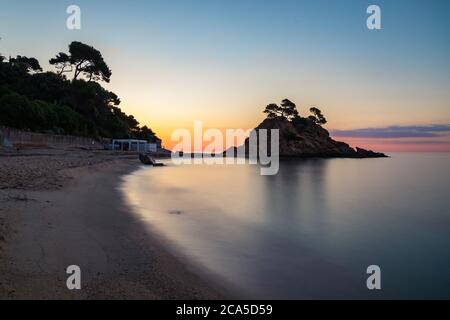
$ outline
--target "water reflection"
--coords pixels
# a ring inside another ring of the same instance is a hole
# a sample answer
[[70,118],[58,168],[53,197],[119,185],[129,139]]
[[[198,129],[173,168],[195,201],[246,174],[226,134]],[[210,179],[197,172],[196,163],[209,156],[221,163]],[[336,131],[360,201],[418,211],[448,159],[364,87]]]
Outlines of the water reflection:
[[[393,298],[450,297],[450,274],[438,279],[433,277],[433,268],[445,270],[450,264],[450,240],[447,232],[450,228],[450,200],[447,195],[450,185],[450,156],[399,155],[389,159],[357,160],[345,159],[326,160],[322,159],[282,161],[279,174],[275,176],[261,176],[257,166],[171,166],[156,169],[145,168],[127,177],[123,189],[136,211],[152,230],[164,236],[176,253],[189,259],[206,270],[239,288],[251,297],[266,298]],[[365,286],[366,269],[371,263],[382,266],[384,288],[382,292],[369,292]],[[406,284],[411,276],[418,280],[412,288]],[[414,269],[407,269],[412,262]]]

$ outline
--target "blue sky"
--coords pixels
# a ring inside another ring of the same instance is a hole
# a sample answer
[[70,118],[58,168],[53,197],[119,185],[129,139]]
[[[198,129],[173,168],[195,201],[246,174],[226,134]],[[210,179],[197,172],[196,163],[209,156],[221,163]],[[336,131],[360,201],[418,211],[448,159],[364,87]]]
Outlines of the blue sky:
[[[42,1],[0,0],[0,52],[5,55],[23,54],[37,57],[47,69],[46,61],[60,51],[67,51],[67,45],[75,39],[90,44],[101,50],[114,73],[109,87],[122,98],[124,110],[167,136],[174,128],[191,125],[193,120],[203,120],[209,127],[254,127],[263,117],[262,110],[266,104],[290,97],[305,112],[311,106],[319,106],[330,119],[329,128],[339,130],[386,127],[394,125],[425,125],[450,123],[450,21],[450,1],[443,0],[425,1],[302,0],[268,1],[261,0],[107,1],[98,0],[68,1],[46,0]],[[69,4],[80,5],[82,12],[82,31],[72,31],[65,28],[66,9]],[[371,4],[380,5],[382,12],[382,31],[369,31],[366,27],[366,8]]]

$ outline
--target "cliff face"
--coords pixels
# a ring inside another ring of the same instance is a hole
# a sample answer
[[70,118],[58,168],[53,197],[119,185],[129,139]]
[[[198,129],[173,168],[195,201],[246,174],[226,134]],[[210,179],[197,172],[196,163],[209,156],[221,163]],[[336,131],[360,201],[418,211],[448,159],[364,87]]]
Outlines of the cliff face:
[[[261,129],[279,129],[280,141],[280,156],[285,157],[330,157],[353,158],[373,158],[386,157],[385,154],[379,153],[358,148],[354,149],[346,143],[333,140],[328,131],[310,119],[302,119],[294,124],[286,119],[282,118],[271,119],[267,117],[255,130],[257,131]],[[245,142],[246,150],[249,150],[248,145],[248,140]]]

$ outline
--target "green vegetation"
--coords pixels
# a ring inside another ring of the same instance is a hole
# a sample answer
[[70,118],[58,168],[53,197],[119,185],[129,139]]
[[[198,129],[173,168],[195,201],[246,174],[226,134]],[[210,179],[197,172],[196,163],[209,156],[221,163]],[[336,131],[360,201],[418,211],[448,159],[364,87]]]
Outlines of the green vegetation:
[[326,119],[318,108],[314,107],[311,108],[310,111],[312,115],[306,118],[300,116],[296,106],[293,102],[285,98],[280,105],[275,104],[271,104],[267,105],[264,111],[269,119],[284,119],[289,121],[293,123],[295,127],[300,127],[304,126],[309,122],[313,122],[316,124],[321,126],[327,123]]
[[[159,140],[151,129],[146,126],[141,127],[134,116],[125,114],[119,107],[121,101],[117,95],[103,88],[98,82],[102,80],[109,83],[112,73],[99,51],[92,47],[79,42],[72,42],[69,46],[69,53],[60,53],[54,58],[50,60],[50,64],[55,66],[57,72],[43,72],[38,60],[34,58],[22,56],[7,59],[0,55],[0,125],[26,130],[62,134],[77,135],[98,138],[102,137],[111,138],[136,138],[155,142]],[[69,73],[74,74],[70,81],[65,75]]]

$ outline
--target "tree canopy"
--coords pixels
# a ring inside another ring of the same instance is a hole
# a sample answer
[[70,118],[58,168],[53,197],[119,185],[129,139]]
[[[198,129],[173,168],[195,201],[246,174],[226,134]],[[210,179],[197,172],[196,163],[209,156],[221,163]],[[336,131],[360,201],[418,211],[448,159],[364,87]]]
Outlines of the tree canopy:
[[312,120],[316,123],[320,125],[325,125],[327,122],[326,118],[323,115],[320,109],[316,108],[317,107],[312,107],[311,109],[310,107],[310,111],[313,115],[309,117]]
[[313,114],[307,118],[302,118],[299,113],[297,109],[296,104],[288,99],[284,99],[279,106],[273,103],[266,106],[264,113],[268,115],[266,116],[270,119],[282,118],[292,122],[298,124],[304,123],[309,120],[319,125],[325,125],[327,122],[320,109],[313,107],[309,111]]
[[266,106],[266,110],[263,112],[267,114],[269,118],[284,118],[289,120],[293,120],[294,118],[299,116],[296,106],[294,103],[287,99],[284,99],[281,103],[281,105],[273,104],[273,103]]
[[66,72],[72,72],[73,70],[70,56],[65,53],[61,52],[54,58],[50,59],[49,63],[55,66],[58,71],[58,74],[61,75]]
[[29,58],[24,56],[20,56],[20,55],[15,58],[10,58],[10,64],[17,67],[17,68],[21,68],[25,70],[27,72],[39,72],[43,71],[37,59],[33,58]]
[[[97,81],[110,81],[111,73],[100,52],[92,47],[78,42],[73,42],[69,47],[69,54],[59,53],[49,62],[56,67],[57,72],[43,72],[38,60],[32,57],[18,56],[8,60],[0,55],[0,125],[8,126],[25,130],[52,132],[60,134],[66,134],[86,136],[98,138],[137,138],[155,142],[159,140],[153,131],[146,126],[141,126],[134,116],[125,114],[120,108],[121,100],[116,94],[103,88]],[[74,72],[73,77],[70,81],[64,75],[69,72]]]
[[74,72],[73,80],[77,80],[80,75],[84,75],[89,82],[94,81],[105,81],[109,84],[112,73],[108,66],[104,60],[102,54],[98,50],[93,47],[80,42],[74,41],[69,46],[69,54],[61,52],[49,61],[50,65],[55,65],[60,75],[67,72]]

